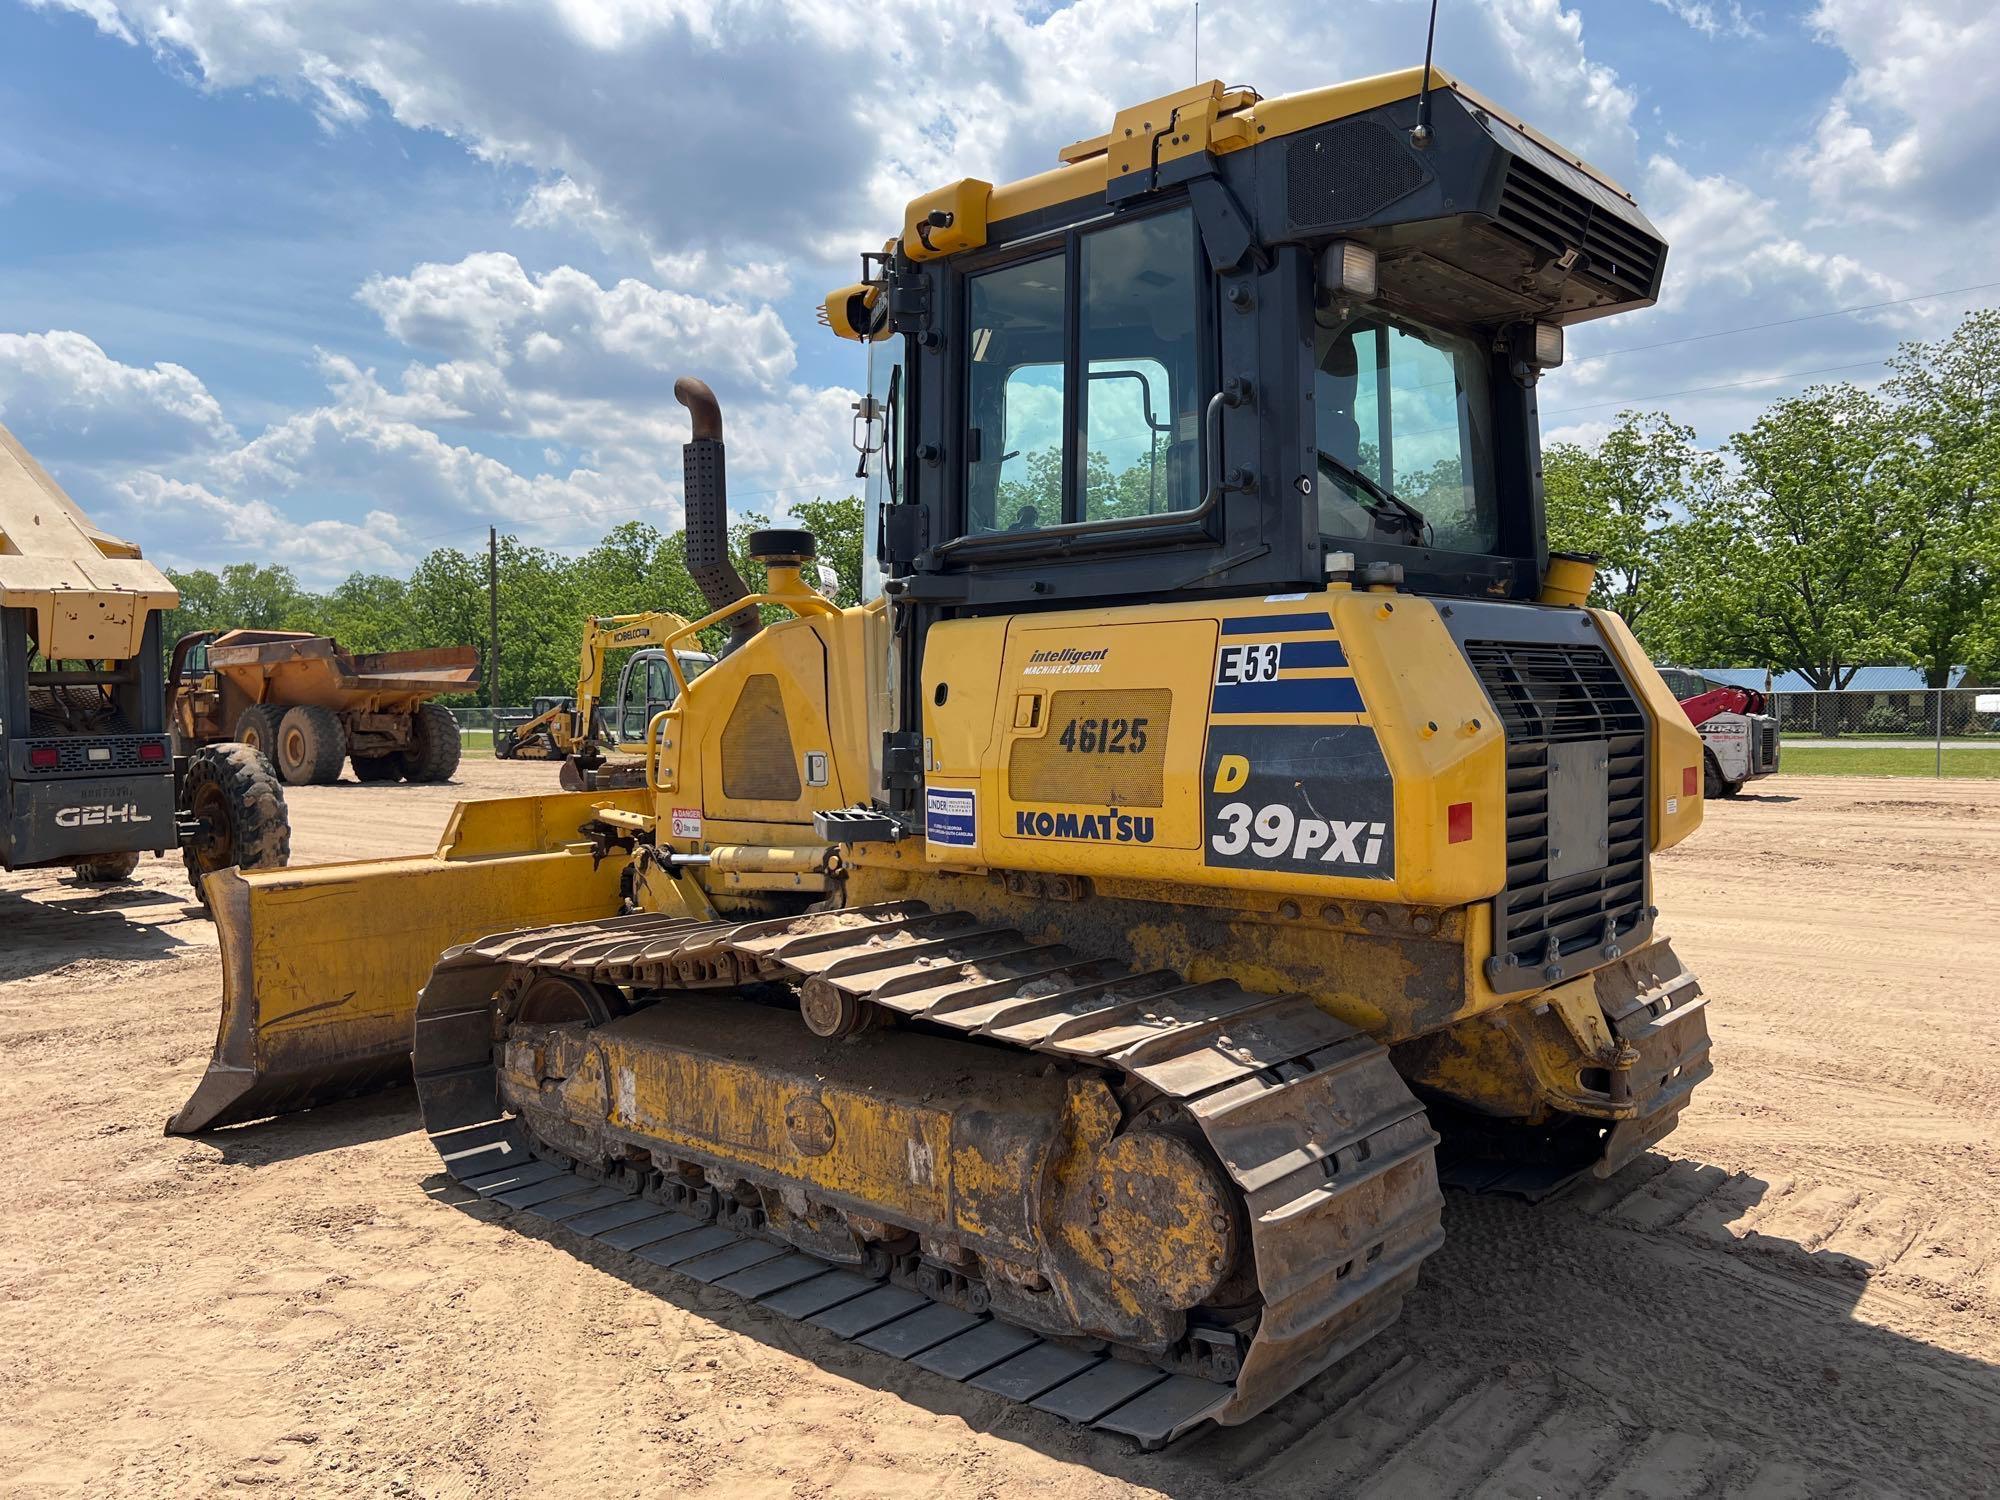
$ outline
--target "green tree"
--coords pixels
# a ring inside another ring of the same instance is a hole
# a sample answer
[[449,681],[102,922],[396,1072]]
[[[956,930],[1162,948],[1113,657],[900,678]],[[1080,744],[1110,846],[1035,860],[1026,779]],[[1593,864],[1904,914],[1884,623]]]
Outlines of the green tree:
[[838,580],[837,602],[847,606],[862,602],[863,510],[860,497],[851,495],[840,499],[829,500],[818,498],[792,507],[793,517],[799,525],[814,534],[819,560],[830,567]]
[[1907,343],[1891,363],[1893,374],[1883,389],[1896,399],[1913,442],[1900,452],[1899,482],[1911,493],[1924,544],[1899,603],[1901,651],[1922,669],[1929,687],[1946,687],[1952,667],[1967,663],[1988,671],[2000,665],[2000,309],[1971,314],[1949,337],[1934,344]]
[[167,646],[184,634],[198,630],[243,628],[256,629],[310,629],[319,602],[316,597],[301,589],[291,571],[283,566],[240,563],[225,566],[219,574],[205,569],[181,573],[168,569],[168,576],[182,595],[181,605],[165,617],[163,632]]
[[1904,627],[1897,608],[1924,554],[1927,533],[1920,510],[1902,481],[1911,460],[1908,431],[1900,413],[1871,392],[1844,385],[1815,388],[1773,405],[1728,446],[1741,469],[1734,481],[1696,499],[1677,541],[1688,561],[1675,632],[1689,653],[1709,660],[1796,670],[1818,689],[1844,688],[1860,665],[1893,657],[1901,650]]
[[1670,620],[1684,572],[1685,518],[1719,494],[1724,468],[1721,456],[1701,449],[1692,430],[1663,413],[1626,411],[1594,450],[1569,443],[1552,444],[1543,454],[1544,489],[1551,548],[1594,555],[1600,561],[1591,603],[1617,612],[1655,655],[1661,654],[1674,633]]
[[452,549],[438,549],[419,561],[406,585],[405,597],[413,642],[423,648],[473,643],[482,647],[482,674],[492,672],[492,664],[485,661],[487,633],[487,591],[486,560]]
[[353,573],[308,611],[316,623],[310,627],[335,637],[345,649],[354,652],[376,652],[415,649],[420,645],[408,599],[408,583],[386,575]]

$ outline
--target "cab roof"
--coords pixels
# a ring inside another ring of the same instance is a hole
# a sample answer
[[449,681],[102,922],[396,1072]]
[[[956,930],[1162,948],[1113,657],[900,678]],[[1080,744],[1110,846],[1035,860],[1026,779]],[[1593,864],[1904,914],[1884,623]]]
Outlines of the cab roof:
[[[968,178],[913,199],[906,212],[903,248],[917,260],[942,252],[943,237],[923,234],[919,228],[934,209],[947,206],[962,223],[968,198],[981,198],[980,226],[1106,192],[1112,179],[1145,163],[1159,164],[1201,150],[1222,155],[1415,97],[1423,90],[1425,69],[1417,67],[1268,99],[1251,88],[1210,81],[1119,111],[1107,133],[1068,145],[1059,153],[1060,165],[1045,172],[997,186]],[[1456,92],[1469,106],[1501,121],[1631,205],[1633,196],[1612,178],[1435,65],[1429,71],[1432,90]]]

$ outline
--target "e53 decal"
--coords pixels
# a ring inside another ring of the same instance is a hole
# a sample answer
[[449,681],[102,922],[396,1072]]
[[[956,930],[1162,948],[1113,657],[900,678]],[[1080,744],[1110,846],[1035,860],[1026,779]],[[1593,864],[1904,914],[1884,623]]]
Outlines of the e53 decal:
[[1215,678],[1216,685],[1221,686],[1277,680],[1282,662],[1282,645],[1276,642],[1253,642],[1240,644],[1226,644],[1219,648]]
[[1394,876],[1393,785],[1373,729],[1365,726],[1234,727],[1214,724],[1210,733],[1204,771],[1204,863],[1215,866],[1390,880]]

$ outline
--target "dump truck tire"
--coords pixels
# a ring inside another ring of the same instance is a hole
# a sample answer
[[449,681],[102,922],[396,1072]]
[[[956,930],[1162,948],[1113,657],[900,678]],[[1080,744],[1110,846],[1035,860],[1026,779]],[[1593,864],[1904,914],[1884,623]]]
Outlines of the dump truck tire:
[[387,782],[399,779],[402,774],[398,753],[394,752],[377,755],[352,755],[349,760],[357,782],[368,784]]
[[342,764],[346,758],[345,734],[337,715],[331,710],[309,706],[298,706],[287,711],[280,723],[274,759],[282,779],[289,785],[330,784],[338,780]]
[[398,755],[403,775],[412,783],[440,783],[448,781],[458,768],[462,752],[460,731],[456,720],[448,710],[439,705],[426,703],[420,706],[414,718],[411,747]]
[[208,904],[202,881],[207,874],[233,866],[243,869],[281,868],[288,863],[290,848],[289,820],[282,785],[268,758],[248,745],[231,743],[203,747],[191,755],[180,791],[180,811],[200,820],[205,828],[183,845],[184,863],[199,901]]
[[140,853],[132,852],[100,854],[77,862],[73,867],[77,880],[85,884],[116,884],[130,879],[140,862]]
[[238,718],[234,732],[235,740],[256,750],[275,763],[280,722],[284,711],[278,706],[259,704],[247,708]]

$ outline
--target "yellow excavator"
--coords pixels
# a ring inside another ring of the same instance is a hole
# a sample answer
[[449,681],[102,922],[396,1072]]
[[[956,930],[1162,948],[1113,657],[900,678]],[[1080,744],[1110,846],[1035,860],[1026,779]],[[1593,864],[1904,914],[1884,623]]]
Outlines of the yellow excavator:
[[729,563],[722,414],[705,385],[683,380],[688,561],[729,647],[647,727],[644,786],[461,804],[433,856],[210,877],[227,985],[215,1063],[172,1129],[193,1130],[302,1107],[414,1073],[425,1129],[465,1189],[930,1371],[1153,1446],[1208,1422],[1244,1422],[1388,1325],[1442,1237],[1440,1184],[1538,1197],[1617,1169],[1666,1133],[1709,1068],[1703,998],[1656,923],[1650,858],[1700,823],[1702,744],[1618,616],[1585,607],[1591,563],[1547,550],[1538,454],[1537,376],[1561,361],[1565,326],[1653,303],[1667,247],[1625,191],[1508,112],[1428,66],[1277,99],[1212,82],[1131,108],[1024,182],[959,181],[910,203],[900,234],[824,307],[832,330],[867,346],[868,604],[842,610],[806,586],[807,533],[758,533],[759,593]]
[[[554,702],[521,722],[495,726],[494,753],[499,759],[560,760],[560,784],[567,790],[641,784],[644,766],[636,759],[607,765],[607,751],[633,757],[643,752],[645,728],[657,713],[671,706],[682,684],[713,664],[714,658],[694,643],[685,618],[661,611],[587,618],[582,629],[576,694],[567,701]],[[610,704],[603,704],[607,652],[630,649]],[[664,645],[679,642],[670,669]]]

